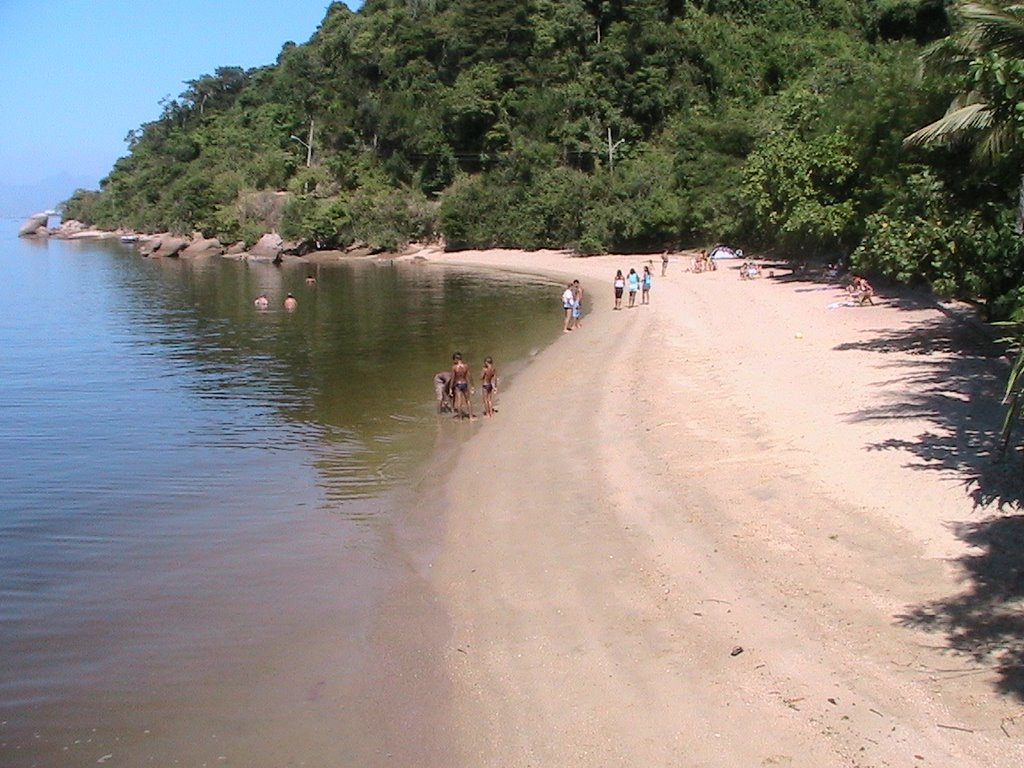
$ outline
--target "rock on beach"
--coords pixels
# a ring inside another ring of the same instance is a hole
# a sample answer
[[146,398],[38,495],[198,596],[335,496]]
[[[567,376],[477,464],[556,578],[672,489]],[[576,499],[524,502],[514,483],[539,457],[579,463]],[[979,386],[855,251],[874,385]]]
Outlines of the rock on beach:
[[44,212],[40,212],[29,216],[21,226],[18,232],[18,237],[44,237],[49,235],[48,224],[48,214]]

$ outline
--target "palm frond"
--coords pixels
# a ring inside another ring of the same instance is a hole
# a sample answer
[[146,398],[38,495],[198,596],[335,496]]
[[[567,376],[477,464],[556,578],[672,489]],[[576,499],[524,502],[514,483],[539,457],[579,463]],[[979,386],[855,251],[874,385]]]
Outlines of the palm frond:
[[1024,376],[1024,347],[1019,347],[1016,359],[1010,373],[1002,403],[1008,406],[1002,425],[999,453],[1004,454],[1009,444],[1014,427],[1020,416],[1021,411],[1024,406],[1024,391],[1022,391],[1022,376]]
[[993,121],[993,113],[990,106],[983,102],[975,102],[960,106],[955,105],[941,118],[921,128],[903,139],[904,146],[923,146],[955,143],[973,135],[987,131],[991,128]]
[[1013,429],[1020,416],[1021,409],[1024,402],[1018,396],[1013,396],[1012,400],[1008,401],[1009,406],[1005,415],[1001,430],[1000,441],[998,451],[999,455],[1004,455],[1008,448],[1013,433]]
[[1019,141],[1016,126],[1010,123],[993,121],[990,129],[980,132],[974,150],[975,157],[980,161],[990,163],[1007,154]]
[[955,36],[949,36],[932,42],[926,46],[918,56],[921,65],[931,71],[948,74],[954,71],[972,58],[972,51],[965,43]]
[[1024,58],[1024,6],[1016,5],[1001,8],[987,4],[970,2],[962,5],[957,9],[960,17],[968,23],[960,38],[967,46],[981,53],[995,53],[1014,58]]

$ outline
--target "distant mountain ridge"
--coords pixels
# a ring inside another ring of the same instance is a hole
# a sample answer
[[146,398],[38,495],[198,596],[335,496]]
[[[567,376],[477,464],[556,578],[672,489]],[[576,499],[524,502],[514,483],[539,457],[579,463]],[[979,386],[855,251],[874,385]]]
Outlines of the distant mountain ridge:
[[[737,199],[748,160],[779,120],[791,120],[789,103],[804,104],[802,138],[825,132],[851,114],[862,123],[894,120],[877,109],[851,111],[881,85],[905,99],[912,92],[920,45],[948,29],[942,0],[636,0],[630,3],[598,0],[367,0],[357,13],[336,1],[306,44],[285,43],[274,65],[247,70],[227,65],[185,83],[186,91],[164,102],[161,116],[130,133],[128,155],[116,162],[101,192],[72,200],[73,217],[102,227],[215,235],[223,241],[254,241],[270,229],[327,248],[358,242],[389,249],[405,240],[440,234],[450,246],[572,247],[588,253],[608,249],[659,249],[671,243],[762,236],[748,219],[749,201]],[[826,250],[849,235],[845,221],[827,221],[823,238],[813,210],[809,224],[799,223]],[[861,132],[910,131],[920,123],[911,103],[896,117],[907,126],[853,126]],[[268,193],[288,193],[286,203],[270,207]],[[491,199],[495,188],[505,189],[507,199]],[[806,219],[806,206],[791,206]]]

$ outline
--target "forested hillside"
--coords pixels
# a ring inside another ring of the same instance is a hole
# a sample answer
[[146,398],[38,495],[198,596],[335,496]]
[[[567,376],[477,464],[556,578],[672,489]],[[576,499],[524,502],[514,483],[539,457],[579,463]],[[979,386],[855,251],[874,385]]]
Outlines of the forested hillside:
[[[108,228],[205,232],[224,241],[254,240],[269,227],[322,248],[359,241],[384,248],[441,235],[449,246],[568,247],[583,253],[705,245],[724,240],[793,257],[852,258],[859,268],[906,282],[923,282],[946,294],[978,299],[993,317],[1009,316],[1023,300],[1024,248],[1014,231],[1020,163],[1013,140],[981,160],[970,142],[950,141],[947,133],[905,147],[904,137],[942,117],[955,94],[998,91],[1002,112],[1016,137],[1024,108],[1016,99],[1024,65],[1005,51],[950,46],[967,24],[954,5],[940,0],[367,0],[359,13],[335,2],[308,43],[284,45],[275,65],[249,70],[225,67],[186,83],[186,90],[128,138],[129,149],[96,192],[79,191],[66,204],[66,215]],[[948,53],[922,68],[921,53],[929,44]]]

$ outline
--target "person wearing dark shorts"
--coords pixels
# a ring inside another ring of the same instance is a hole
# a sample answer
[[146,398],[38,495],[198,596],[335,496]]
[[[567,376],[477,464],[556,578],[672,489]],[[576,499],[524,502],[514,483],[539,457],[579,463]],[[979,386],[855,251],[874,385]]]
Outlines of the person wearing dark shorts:
[[470,369],[464,361],[461,353],[457,352],[453,356],[453,364],[451,370],[451,383],[453,394],[453,405],[456,417],[473,419],[471,400],[470,375]]
[[497,373],[491,357],[487,357],[481,375],[483,394],[484,414],[489,417],[493,415],[494,411],[493,404],[493,393],[497,387]]
[[625,286],[625,279],[620,268],[616,273],[613,284],[615,296],[615,302],[614,309],[621,309],[622,298]]

